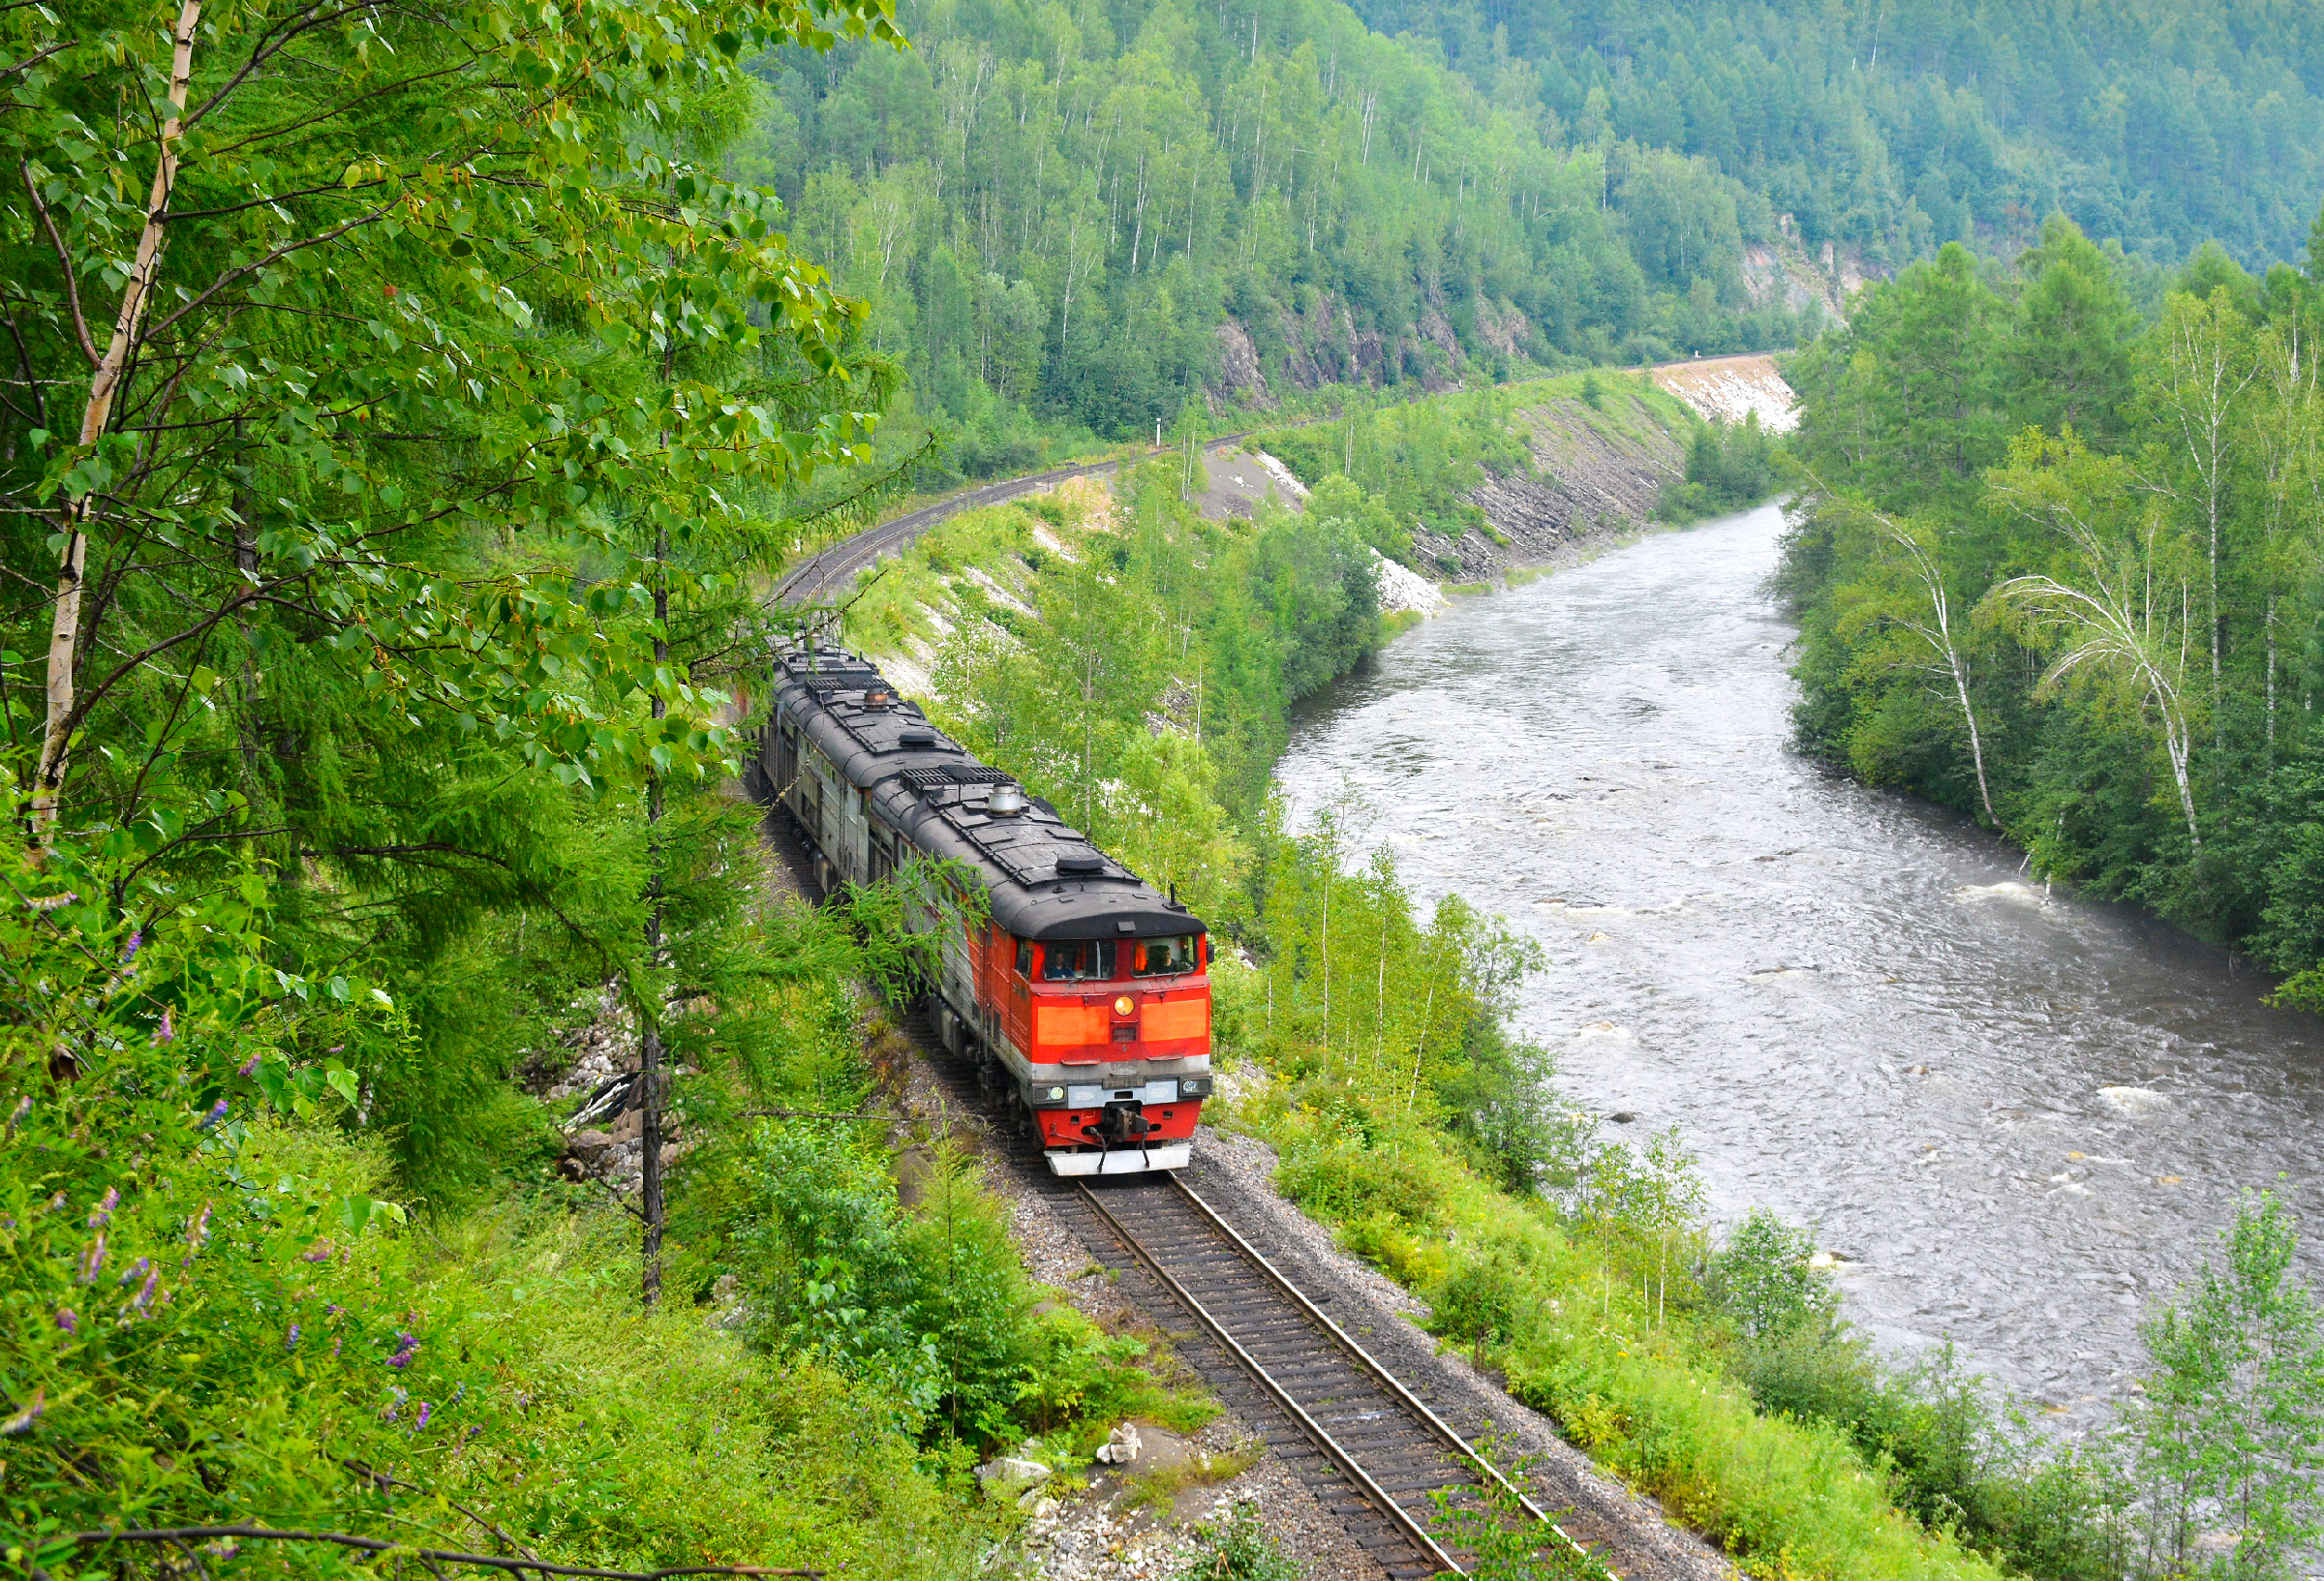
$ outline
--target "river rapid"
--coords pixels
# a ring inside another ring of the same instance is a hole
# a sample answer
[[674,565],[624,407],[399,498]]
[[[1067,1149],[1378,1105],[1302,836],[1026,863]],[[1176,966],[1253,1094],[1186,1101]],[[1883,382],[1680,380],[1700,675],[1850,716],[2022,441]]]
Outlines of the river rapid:
[[2324,1276],[2324,1224],[2314,1217],[2324,1093],[2324,1022],[2267,1009],[2249,968],[2125,909],[2082,901],[2027,880],[2018,853],[1946,813],[1850,782],[1789,749],[1790,626],[1759,590],[1778,554],[1781,513],[1770,507],[1636,543],[1516,589],[1470,599],[1404,636],[1301,714],[1278,775],[1299,826],[1327,802],[1350,802],[1358,841],[1387,847],[1422,901],[1452,891],[1539,938],[1552,962],[1525,990],[1520,1026],[1558,1054],[1561,1089],[1632,1142],[1674,1123],[1700,1158],[1715,1218],[1727,1224],[1757,1203],[1810,1226],[1833,1255],[1850,1318],[1894,1354],[1951,1339],[1969,1362],[2071,1429],[2099,1426],[2140,1367],[2138,1319],[2200,1269],[2242,1187],[2277,1185],[2310,1222],[2303,1271]]

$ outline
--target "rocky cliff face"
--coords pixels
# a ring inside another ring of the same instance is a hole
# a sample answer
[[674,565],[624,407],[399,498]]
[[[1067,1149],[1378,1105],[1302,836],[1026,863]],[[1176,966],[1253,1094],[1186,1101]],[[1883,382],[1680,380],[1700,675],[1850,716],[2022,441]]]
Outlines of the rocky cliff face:
[[1475,357],[1518,358],[1534,339],[1534,328],[1526,315],[1511,303],[1481,300],[1473,305],[1474,334],[1467,348],[1443,304],[1430,303],[1418,319],[1391,333],[1358,327],[1353,314],[1336,292],[1312,291],[1302,307],[1279,310],[1263,322],[1227,319],[1215,331],[1220,357],[1209,389],[1213,403],[1268,410],[1275,404],[1274,384],[1307,391],[1330,384],[1379,385],[1397,378],[1415,379],[1431,393],[1462,387]]
[[1484,581],[1513,565],[1554,563],[1575,557],[1588,540],[1635,528],[1650,518],[1665,480],[1684,475],[1684,447],[1634,398],[1610,394],[1606,412],[1596,412],[1577,402],[1556,400],[1518,413],[1529,432],[1534,474],[1492,477],[1470,495],[1502,541],[1473,529],[1456,538],[1416,533],[1415,550],[1422,565],[1455,582]]

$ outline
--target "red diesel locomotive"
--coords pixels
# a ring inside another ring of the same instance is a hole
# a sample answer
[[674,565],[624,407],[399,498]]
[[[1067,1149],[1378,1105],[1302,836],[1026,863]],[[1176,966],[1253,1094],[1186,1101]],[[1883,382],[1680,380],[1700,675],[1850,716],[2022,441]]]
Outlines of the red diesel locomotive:
[[[1027,1112],[1054,1172],[1073,1176],[1184,1168],[1203,1100],[1210,1093],[1208,938],[1203,922],[1103,853],[1047,805],[946,738],[864,657],[810,642],[776,653],[774,704],[763,729],[753,789],[795,818],[813,855],[819,886],[880,881],[916,852],[977,875],[990,897],[987,924],[942,930],[932,1017],[947,1048],[978,1062],[980,1078]],[[933,908],[909,923],[925,929],[939,926]]]

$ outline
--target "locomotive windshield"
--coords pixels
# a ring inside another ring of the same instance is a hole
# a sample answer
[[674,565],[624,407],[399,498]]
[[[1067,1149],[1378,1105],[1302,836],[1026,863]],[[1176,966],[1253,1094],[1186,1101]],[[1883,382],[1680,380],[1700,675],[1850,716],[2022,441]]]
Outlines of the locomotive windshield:
[[1196,940],[1193,935],[1139,940],[1134,947],[1133,975],[1140,977],[1182,974],[1196,970]]
[[1113,979],[1116,969],[1116,945],[1114,941],[1056,941],[1043,946],[1043,982],[1066,982]]

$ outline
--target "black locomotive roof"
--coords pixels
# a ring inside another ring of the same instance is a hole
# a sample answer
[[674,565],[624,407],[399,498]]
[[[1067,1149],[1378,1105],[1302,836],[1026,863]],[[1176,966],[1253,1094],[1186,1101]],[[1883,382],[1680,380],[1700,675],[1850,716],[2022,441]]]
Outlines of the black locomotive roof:
[[1183,935],[1208,931],[1200,919],[1131,873],[1036,797],[1015,814],[994,814],[988,806],[994,789],[1015,784],[1007,774],[985,765],[933,727],[917,706],[902,698],[869,661],[842,649],[779,648],[775,656],[776,694],[828,759],[871,803],[882,820],[920,852],[964,864],[985,877],[994,921],[1014,936],[1037,940]]

